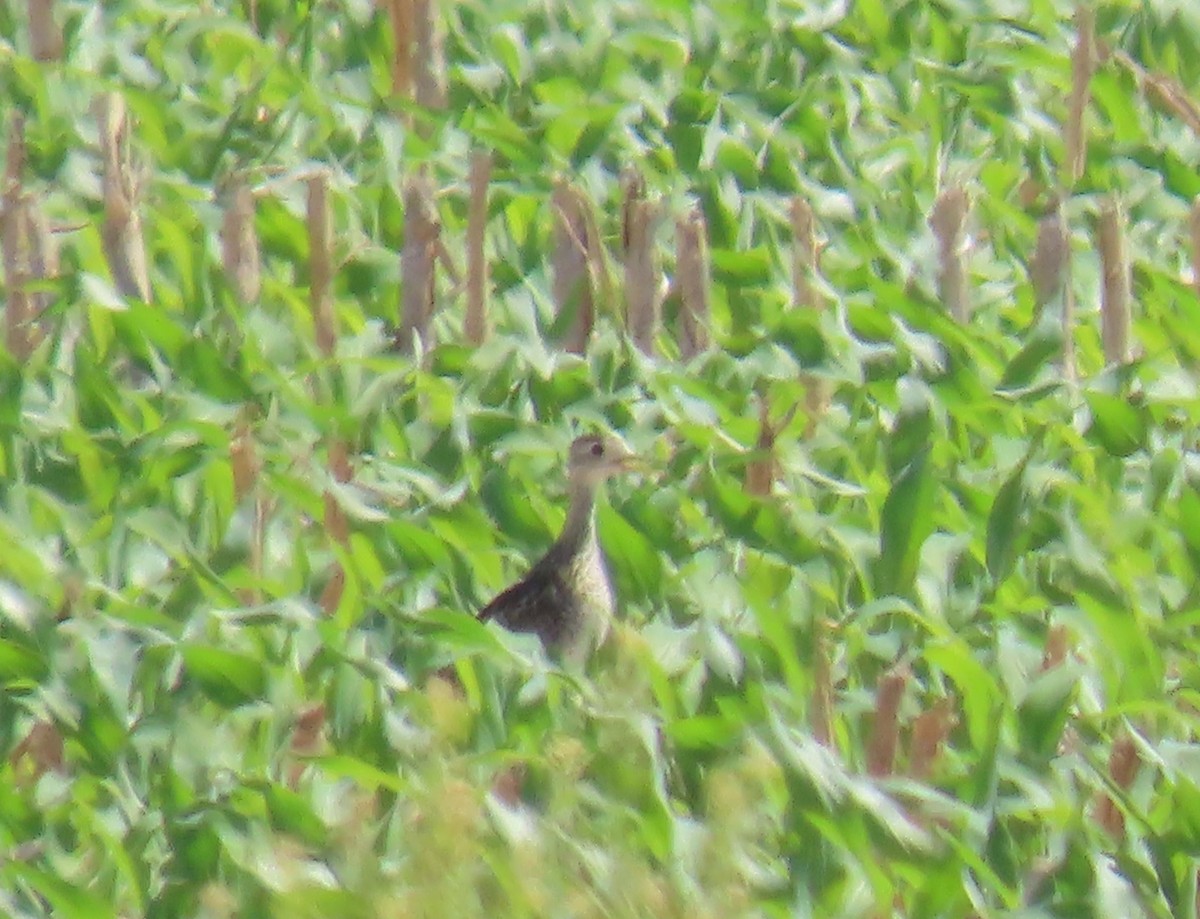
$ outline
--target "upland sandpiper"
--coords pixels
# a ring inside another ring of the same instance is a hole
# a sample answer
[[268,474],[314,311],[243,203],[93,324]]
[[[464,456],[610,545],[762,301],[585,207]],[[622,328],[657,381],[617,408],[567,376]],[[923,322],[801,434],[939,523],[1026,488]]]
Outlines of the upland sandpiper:
[[494,620],[512,631],[537,634],[548,652],[565,660],[582,662],[605,640],[614,610],[614,596],[596,533],[595,508],[597,490],[609,477],[635,467],[637,458],[616,438],[594,435],[581,436],[571,444],[567,466],[569,506],[564,527],[553,545],[522,579],[498,595],[478,613],[481,620]]

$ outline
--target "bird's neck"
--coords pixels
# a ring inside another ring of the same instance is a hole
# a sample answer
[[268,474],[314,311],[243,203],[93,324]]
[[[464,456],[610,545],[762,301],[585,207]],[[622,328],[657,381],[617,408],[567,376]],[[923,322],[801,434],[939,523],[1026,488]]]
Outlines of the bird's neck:
[[571,553],[576,551],[595,539],[595,528],[594,511],[596,500],[596,486],[588,482],[575,481],[569,484],[569,506],[566,521],[557,542],[564,549]]

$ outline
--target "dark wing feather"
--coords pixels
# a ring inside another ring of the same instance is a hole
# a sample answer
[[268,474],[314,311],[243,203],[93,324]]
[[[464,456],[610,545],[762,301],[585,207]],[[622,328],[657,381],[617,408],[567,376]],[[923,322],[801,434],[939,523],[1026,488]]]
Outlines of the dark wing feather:
[[537,634],[545,646],[552,647],[560,640],[564,624],[569,618],[576,599],[561,575],[547,566],[537,565],[521,580],[498,595],[479,612],[478,618],[483,621],[494,620],[511,631]]

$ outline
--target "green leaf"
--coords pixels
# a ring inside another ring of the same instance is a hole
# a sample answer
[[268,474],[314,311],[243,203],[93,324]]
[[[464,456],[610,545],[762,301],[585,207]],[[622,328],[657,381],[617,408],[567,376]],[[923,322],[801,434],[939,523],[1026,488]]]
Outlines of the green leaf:
[[925,541],[934,531],[933,507],[936,484],[928,452],[918,455],[895,480],[885,502],[881,517],[881,549],[877,572],[877,589],[880,594],[906,594],[910,589],[916,576],[921,549]]
[[620,514],[607,505],[598,511],[598,528],[604,552],[609,560],[613,575],[621,585],[632,582],[638,599],[655,598],[661,595],[662,581],[662,563],[654,546]]
[[714,93],[689,88],[685,88],[672,100],[669,110],[669,116],[672,121],[688,123],[707,123],[715,116],[718,105],[719,97]]
[[410,566],[417,566],[412,570],[433,569],[448,570],[451,565],[451,557],[449,549],[444,540],[424,527],[402,520],[392,520],[388,525],[388,531],[399,553],[407,559]]
[[373,791],[381,789],[398,793],[409,788],[409,783],[399,775],[383,770],[372,764],[352,756],[342,755],[314,757],[310,762],[331,777],[349,779],[362,788]]
[[114,916],[113,905],[111,901],[30,864],[17,861],[8,861],[4,866],[0,875],[8,879],[10,887],[21,886],[31,890],[44,899],[51,908],[54,916],[64,919],[110,919]]
[[982,751],[987,745],[989,733],[993,728],[996,712],[1004,697],[995,677],[977,658],[972,648],[960,639],[948,639],[926,646],[924,654],[927,661],[940,669],[954,682],[966,720],[972,745],[976,751]]
[[496,59],[503,65],[512,81],[518,83],[523,81],[529,68],[528,52],[524,34],[514,25],[510,24],[491,31],[491,46]]
[[714,279],[724,284],[737,285],[760,285],[768,283],[772,277],[772,264],[770,255],[764,248],[734,251],[725,249],[713,249],[710,253]]
[[805,309],[793,309],[785,312],[780,316],[778,324],[772,331],[772,338],[788,350],[804,368],[813,368],[824,364],[828,357],[829,345],[826,341],[821,314],[815,310]]
[[1180,524],[1179,530],[1194,566],[1200,567],[1200,488],[1193,484],[1189,484],[1181,490],[1177,506]]
[[1021,750],[1042,761],[1047,761],[1055,755],[1076,696],[1080,674],[1077,666],[1069,661],[1035,675],[1018,710],[1017,715],[1021,738]]
[[740,140],[728,136],[723,139],[718,147],[715,164],[718,169],[735,177],[742,188],[751,189],[758,187],[760,177],[760,168],[756,155]]
[[852,332],[860,340],[871,343],[882,343],[892,341],[895,332],[893,319],[889,313],[875,305],[851,304],[847,308],[847,318]]
[[261,788],[272,824],[278,830],[314,846],[318,846],[324,843],[328,836],[328,828],[313,810],[307,798],[290,789],[274,783],[264,783]]
[[267,686],[266,673],[262,661],[250,655],[208,645],[190,644],[182,647],[181,652],[188,676],[196,681],[202,691],[214,701],[227,708],[233,708],[263,698]]
[[186,531],[182,523],[163,506],[139,508],[130,515],[126,523],[130,530],[144,537],[159,547],[174,560],[181,561],[188,557],[188,539]]
[[717,716],[695,716],[670,722],[667,726],[667,734],[676,746],[683,750],[719,750],[728,749],[741,732],[741,727],[725,718]]
[[1019,390],[1030,386],[1043,370],[1054,373],[1054,362],[1061,358],[1063,341],[1060,333],[1056,329],[1052,334],[1039,329],[1030,340],[1019,350],[1006,367],[997,388],[1003,391]]
[[209,340],[193,338],[178,353],[176,370],[194,382],[199,391],[213,398],[228,402],[247,402],[253,399],[254,393],[242,376],[237,367],[232,365],[229,356],[221,352]]
[[91,303],[106,310],[120,312],[128,309],[128,302],[108,280],[88,273],[81,277],[83,287]]
[[931,407],[927,400],[904,408],[898,417],[887,443],[887,462],[889,473],[893,475],[906,467],[918,456],[928,452],[933,441],[934,429],[934,419]]
[[1096,441],[1112,456],[1127,457],[1146,446],[1147,434],[1147,422],[1144,412],[1130,404],[1126,399],[1097,392],[1089,392],[1085,396],[1091,415],[1091,424],[1088,430],[1088,436]]
[[341,509],[345,511],[350,518],[360,522],[375,523],[384,522],[390,519],[390,514],[385,510],[368,503],[366,493],[352,485],[331,480],[326,483],[327,493],[333,498]]
[[0,639],[0,680],[6,684],[25,681],[38,682],[48,673],[48,664],[44,657],[33,649],[7,639]]
[[1009,573],[1028,541],[1028,531],[1025,511],[1028,501],[1028,492],[1025,473],[1031,454],[1026,454],[1010,474],[997,493],[987,518],[986,561],[989,574],[997,582],[1002,581]]

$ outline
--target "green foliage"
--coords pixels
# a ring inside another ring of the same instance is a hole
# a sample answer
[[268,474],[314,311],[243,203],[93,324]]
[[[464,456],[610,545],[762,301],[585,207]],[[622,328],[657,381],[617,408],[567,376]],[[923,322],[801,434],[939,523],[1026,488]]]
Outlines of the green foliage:
[[[23,16],[0,6],[0,86],[27,126],[24,182],[61,232],[62,277],[48,284],[47,337],[26,363],[0,358],[0,741],[0,913],[16,916],[734,916],[1195,915],[1200,828],[1197,768],[1200,488],[1194,461],[1200,307],[1178,243],[1197,182],[1197,138],[1147,102],[1130,73],[1109,61],[1093,79],[1086,170],[1067,206],[1079,298],[1078,385],[1061,378],[1061,333],[1037,317],[1026,273],[1038,215],[1021,204],[1021,183],[1060,174],[1073,30],[1063,4],[860,2],[444,3],[449,106],[422,112],[391,98],[391,29],[379,3],[59,3],[65,61],[34,62]],[[620,169],[634,163],[673,211],[699,205],[711,240],[714,350],[685,366],[636,354],[617,332],[621,303],[599,303],[601,330],[585,358],[559,354],[539,334],[551,329],[552,182],[566,175],[593,199],[603,239],[619,248]],[[561,521],[560,463],[574,429],[617,428],[650,462],[646,477],[615,483],[598,521],[625,614],[609,647],[583,675],[548,663],[533,641],[480,624],[470,615],[545,546]],[[402,182],[418,163],[434,176],[447,248],[462,251],[468,155],[479,148],[496,157],[487,215],[495,336],[476,351],[462,345],[457,291],[439,286],[439,345],[417,363],[389,351],[404,233]],[[119,90],[130,109],[153,302],[121,297],[105,263],[94,94]],[[1108,2],[1096,8],[1100,38],[1148,70],[1198,85],[1200,21],[1188,4]],[[1127,210],[1139,359],[1106,370],[1094,310],[1101,270],[1082,227],[1111,192]],[[928,212],[940,187],[962,179],[973,194],[972,323],[957,327],[939,308]],[[336,240],[336,360],[313,345],[303,177],[328,169]],[[263,292],[257,303],[240,303],[222,270],[220,192],[235,171],[256,184]],[[810,201],[823,237],[820,314],[790,310],[789,197]],[[869,774],[876,688],[901,672],[900,747],[891,776]],[[768,499],[742,487],[759,438],[758,394],[775,419],[800,406],[775,439],[780,481]],[[917,723],[944,701],[954,714],[941,756],[921,766]],[[1129,737],[1141,766],[1129,783],[1114,780],[1108,758]],[[352,481],[336,481],[325,454],[333,439],[349,445]],[[833,690],[830,745],[814,739],[824,678]],[[348,518],[349,539],[335,542],[324,525],[329,504]],[[1124,823],[1114,835],[1097,815],[1109,803]],[[433,676],[452,666],[462,693]]]

